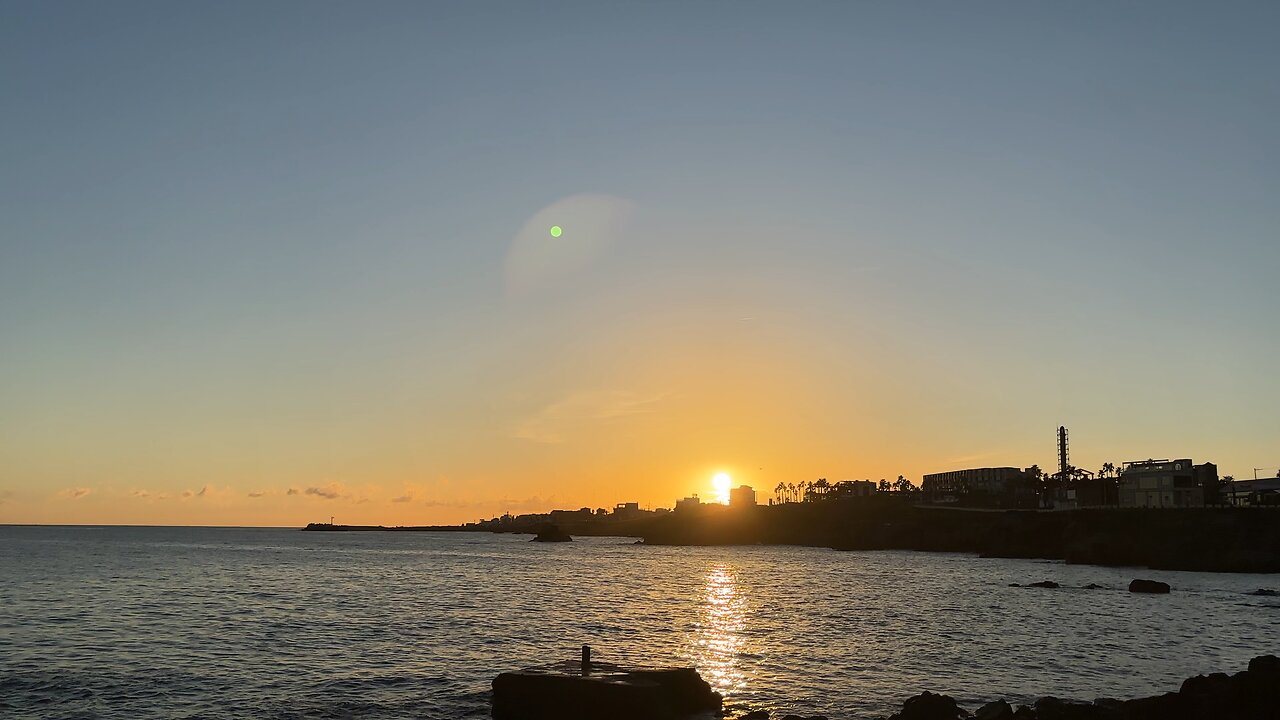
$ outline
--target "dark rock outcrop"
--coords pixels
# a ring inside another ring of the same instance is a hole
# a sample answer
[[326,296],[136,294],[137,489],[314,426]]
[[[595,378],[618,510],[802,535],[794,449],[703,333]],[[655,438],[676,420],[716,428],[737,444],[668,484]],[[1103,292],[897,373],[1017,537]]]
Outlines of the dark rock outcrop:
[[546,523],[538,527],[537,535],[533,538],[532,542],[568,542],[572,541],[572,537],[557,525],[550,523]]
[[1179,691],[1125,701],[1102,699],[1089,703],[1046,697],[1038,700],[1031,706],[1023,706],[1013,710],[1002,700],[984,705],[972,715],[966,713],[949,697],[926,692],[907,700],[901,712],[892,716],[889,720],[956,720],[961,717],[976,720],[1274,720],[1280,716],[1280,657],[1265,655],[1252,659],[1247,670],[1231,675],[1218,673],[1193,677],[1183,682]]
[[1167,583],[1156,581],[1141,579],[1135,579],[1130,584],[1128,588],[1129,592],[1134,593],[1166,594],[1170,592],[1171,588]]
[[968,717],[968,713],[958,707],[955,700],[950,696],[926,692],[904,701],[902,711],[892,716],[890,720],[955,720]]
[[604,663],[592,663],[585,667],[579,663],[563,664],[500,674],[493,682],[492,717],[496,720],[680,720],[696,713],[719,712],[723,699],[691,668],[626,668]]
[[1029,583],[1025,587],[1056,589],[1060,587],[1059,583],[1052,581],[1046,580],[1037,582]]
[[974,720],[1013,720],[1014,714],[1013,708],[1005,700],[999,700],[994,702],[988,703],[977,710],[973,715]]
[[1271,597],[1280,596],[1280,592],[1272,589],[1265,589],[1261,588],[1246,594],[1256,596]]

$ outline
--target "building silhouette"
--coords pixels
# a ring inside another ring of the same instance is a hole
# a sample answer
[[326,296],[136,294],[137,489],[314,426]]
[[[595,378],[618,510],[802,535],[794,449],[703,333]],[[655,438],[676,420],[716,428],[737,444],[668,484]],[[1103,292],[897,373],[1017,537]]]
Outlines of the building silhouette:
[[730,490],[729,503],[730,507],[743,507],[754,506],[757,504],[756,495],[754,489],[746,485],[742,485],[738,487]]

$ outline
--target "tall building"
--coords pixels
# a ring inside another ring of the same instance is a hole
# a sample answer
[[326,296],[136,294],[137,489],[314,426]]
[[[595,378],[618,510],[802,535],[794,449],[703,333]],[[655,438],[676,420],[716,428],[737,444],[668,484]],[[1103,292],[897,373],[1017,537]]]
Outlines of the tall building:
[[731,489],[730,494],[729,503],[730,507],[740,507],[755,506],[757,503],[754,489],[746,485],[742,485],[737,488]]
[[1192,460],[1188,459],[1134,461],[1125,463],[1119,479],[1120,506],[1152,508],[1200,507],[1205,504],[1205,484],[1211,480],[1213,485],[1212,491],[1216,491],[1217,479],[1216,467],[1209,463],[1194,467]]

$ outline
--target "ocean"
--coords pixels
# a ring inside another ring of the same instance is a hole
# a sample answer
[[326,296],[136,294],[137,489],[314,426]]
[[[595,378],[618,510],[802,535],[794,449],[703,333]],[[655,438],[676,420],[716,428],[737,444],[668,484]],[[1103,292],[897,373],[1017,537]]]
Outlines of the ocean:
[[[1251,656],[1280,652],[1280,599],[1248,595],[1260,587],[1280,587],[1280,576],[1169,572],[913,552],[846,552],[800,547],[648,547],[623,538],[582,538],[567,544],[529,543],[528,537],[477,533],[306,533],[291,529],[2,526],[0,538],[0,718],[486,718],[490,680],[502,671],[577,657],[583,643],[599,661],[696,666],[732,707],[848,718],[883,718],[920,690],[944,692],[971,706],[990,699],[1134,697],[1173,690],[1191,674],[1243,670]],[[1125,588],[1134,576],[1166,581],[1175,588],[1168,596],[1132,595]],[[1056,590],[1008,586],[1047,579],[1063,584]]]

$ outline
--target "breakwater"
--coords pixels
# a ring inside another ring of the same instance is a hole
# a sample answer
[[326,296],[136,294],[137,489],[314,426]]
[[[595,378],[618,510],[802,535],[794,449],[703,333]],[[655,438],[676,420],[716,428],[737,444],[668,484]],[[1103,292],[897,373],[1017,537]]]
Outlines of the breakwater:
[[1280,572],[1280,515],[1267,510],[1215,508],[1158,510],[1144,509],[1090,509],[1050,512],[1024,511],[971,511],[920,506],[876,498],[733,509],[715,508],[669,515],[652,521],[639,533],[646,543],[678,545],[732,545],[783,544],[826,547],[844,550],[908,550],[975,553],[987,557],[1055,559],[1071,563],[1116,566],[1144,566],[1156,569],[1222,572]]

